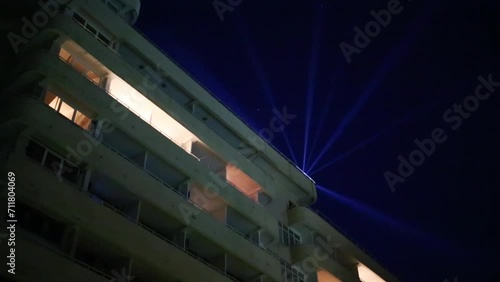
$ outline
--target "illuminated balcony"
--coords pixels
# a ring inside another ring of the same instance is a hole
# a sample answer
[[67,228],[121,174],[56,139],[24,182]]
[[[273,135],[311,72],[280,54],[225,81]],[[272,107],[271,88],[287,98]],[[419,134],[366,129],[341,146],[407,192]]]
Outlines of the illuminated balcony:
[[259,192],[262,192],[262,187],[246,174],[233,164],[229,163],[226,167],[226,180],[230,183],[241,192],[246,195],[251,199],[256,202],[258,202],[259,197]]
[[69,105],[51,91],[47,91],[44,98],[44,103],[52,108],[59,113],[85,130],[89,130],[91,123],[91,119]]
[[327,271],[322,269],[321,269],[317,271],[317,281],[320,282],[341,282],[343,281],[339,279]]

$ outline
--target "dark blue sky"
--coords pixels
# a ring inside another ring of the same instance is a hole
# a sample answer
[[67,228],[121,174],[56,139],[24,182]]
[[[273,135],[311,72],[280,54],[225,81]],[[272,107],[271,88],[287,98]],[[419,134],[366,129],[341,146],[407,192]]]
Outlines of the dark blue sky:
[[[404,282],[437,281],[458,277],[458,281],[491,281],[500,274],[500,209],[497,204],[500,185],[500,126],[499,122],[500,88],[484,101],[454,130],[455,122],[444,120],[442,115],[455,104],[462,104],[466,96],[474,95],[479,75],[500,82],[500,34],[499,5],[491,1],[401,0],[402,12],[392,15],[391,22],[347,63],[339,45],[342,41],[353,45],[354,27],[363,28],[372,19],[371,10],[387,9],[388,1],[283,1],[245,0],[220,20],[211,1],[161,1],[142,0],[142,10],[137,26],[156,43],[257,130],[267,127],[273,115],[272,109],[287,107],[288,112],[298,116],[286,127],[286,137],[280,133],[271,142],[303,168],[304,146],[307,142],[306,169],[321,187],[315,207],[325,213],[356,241],[390,269]],[[413,140],[431,138],[434,128],[442,128],[447,137],[403,183],[397,183],[393,193],[383,176],[386,171],[397,173],[400,155],[407,159],[417,147]],[[460,115],[452,112],[450,119]]]

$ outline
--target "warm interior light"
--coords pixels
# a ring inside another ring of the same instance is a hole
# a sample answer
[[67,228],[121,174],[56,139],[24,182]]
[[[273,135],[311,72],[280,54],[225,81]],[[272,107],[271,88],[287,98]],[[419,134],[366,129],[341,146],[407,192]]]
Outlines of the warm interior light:
[[61,101],[59,97],[56,96],[56,95],[49,91],[47,91],[47,92],[44,99],[44,103],[48,105],[52,108],[57,111],[59,107],[60,101]]
[[226,167],[226,179],[231,183],[239,190],[245,194],[250,198],[256,201],[258,196],[258,192],[262,190],[258,183],[257,183],[245,173],[235,166],[229,163]]
[[78,125],[84,129],[88,130],[90,129],[91,119],[86,116],[80,112],[78,111],[76,111],[74,122]]
[[362,281],[367,282],[385,282],[385,280],[384,280],[371,270],[363,264],[359,263],[358,265],[358,269],[359,277]]
[[64,102],[62,102],[61,105],[59,112],[60,113],[64,116],[70,120],[72,120],[73,119],[74,109]]
[[327,271],[323,269],[319,269],[317,273],[317,281],[320,282],[341,282],[343,281],[339,279]]
[[70,120],[84,129],[89,130],[91,122],[91,119],[86,116],[77,110],[67,104],[61,100],[61,98],[57,96],[53,93],[49,91],[47,91],[44,98],[44,103],[46,104]]
[[115,75],[110,75],[108,90],[112,95],[117,100],[122,104],[130,109],[162,133],[190,153],[190,148],[192,147],[186,144],[195,141],[200,141],[197,137],[169,115],[149,100],[123,80]]
[[63,60],[68,61],[70,60],[71,56],[72,55],[63,48],[61,48],[59,54],[59,55]]

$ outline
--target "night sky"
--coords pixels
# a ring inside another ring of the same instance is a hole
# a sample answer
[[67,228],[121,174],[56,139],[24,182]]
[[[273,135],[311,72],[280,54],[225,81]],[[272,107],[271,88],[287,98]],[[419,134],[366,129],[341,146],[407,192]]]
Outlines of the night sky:
[[[326,1],[243,0],[220,18],[211,1],[142,0],[141,14],[136,26],[201,82],[256,130],[268,127],[275,109],[297,115],[286,127],[285,134],[278,132],[271,142],[313,178],[318,186],[318,200],[313,207],[325,213],[353,239],[404,282],[453,281],[500,281],[500,209],[497,205],[500,185],[500,118],[500,87],[487,98],[480,100],[473,97],[481,76],[494,84],[480,89],[480,95],[486,95],[500,79],[500,5],[493,1],[403,0],[390,22],[371,38],[369,43],[352,54],[348,63],[339,45],[344,42],[354,47],[355,27],[362,29],[374,18],[369,11],[387,9],[392,0]],[[415,139],[422,141],[434,137],[439,141],[428,155],[419,155]],[[408,160],[411,152],[416,166],[403,177],[398,175],[399,155]],[[393,190],[386,180],[387,171],[392,173]],[[465,100],[470,104],[459,112],[459,107]]]

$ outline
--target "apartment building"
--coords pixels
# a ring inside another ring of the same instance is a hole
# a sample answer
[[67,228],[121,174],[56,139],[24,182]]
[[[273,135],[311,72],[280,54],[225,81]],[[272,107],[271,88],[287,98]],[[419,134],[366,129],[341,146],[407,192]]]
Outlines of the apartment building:
[[[15,274],[2,270],[2,281],[56,282],[61,281],[88,282],[121,281],[148,282],[181,281],[221,281],[360,282],[399,281],[395,277],[334,227],[329,220],[309,208],[317,198],[315,182],[251,128],[138,30],[133,26],[139,16],[140,4],[138,0],[43,0],[19,2],[26,14],[11,13],[22,21],[4,21],[3,26],[10,48],[2,54],[2,113],[0,154],[2,179],[2,225],[10,225],[7,201],[15,203]],[[287,122],[281,114],[273,122],[277,128]],[[6,249],[1,257],[9,256],[11,250]],[[8,180],[9,172],[16,177]]]

